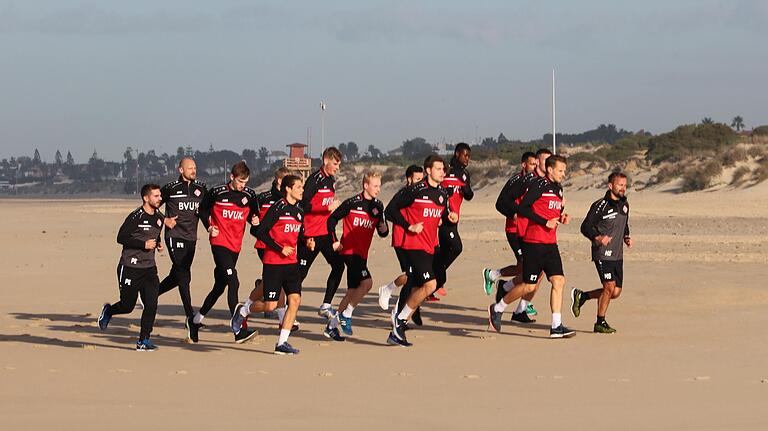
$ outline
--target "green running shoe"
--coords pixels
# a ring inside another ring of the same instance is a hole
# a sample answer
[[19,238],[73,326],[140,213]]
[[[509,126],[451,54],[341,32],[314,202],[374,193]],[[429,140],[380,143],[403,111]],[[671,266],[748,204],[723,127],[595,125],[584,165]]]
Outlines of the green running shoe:
[[536,309],[534,307],[532,303],[529,303],[527,306],[525,311],[527,315],[532,316],[536,316],[538,313]]
[[603,320],[602,322],[595,323],[593,331],[594,332],[596,333],[611,334],[616,332],[616,329],[612,328],[607,322]]
[[484,268],[483,270],[484,290],[486,295],[491,295],[493,289],[494,283],[494,282],[491,277],[491,271],[493,271],[489,268]]
[[571,297],[572,303],[571,310],[574,317],[579,317],[580,313],[580,307],[587,301],[584,297],[584,292],[576,288],[572,288],[571,293]]

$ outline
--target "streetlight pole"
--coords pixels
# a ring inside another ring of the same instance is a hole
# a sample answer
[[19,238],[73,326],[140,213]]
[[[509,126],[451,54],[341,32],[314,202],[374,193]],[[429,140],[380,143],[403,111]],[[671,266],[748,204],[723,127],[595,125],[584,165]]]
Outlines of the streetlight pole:
[[552,129],[553,139],[553,154],[557,154],[556,149],[556,121],[555,98],[555,70],[553,67],[552,74]]
[[321,155],[323,151],[324,153],[325,145],[325,112],[327,108],[327,107],[325,102],[321,100],[320,104],[321,114]]

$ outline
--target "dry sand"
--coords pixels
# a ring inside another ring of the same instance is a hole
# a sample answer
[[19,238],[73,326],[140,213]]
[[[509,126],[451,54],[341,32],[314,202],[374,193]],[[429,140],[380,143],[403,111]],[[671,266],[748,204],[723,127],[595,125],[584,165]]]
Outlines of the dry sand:
[[[305,284],[300,320],[303,329],[291,338],[302,354],[293,358],[272,355],[277,333],[275,323],[260,318],[250,319],[261,334],[252,342],[236,346],[227,328],[226,297],[220,299],[197,346],[184,343],[184,326],[178,294],[171,292],[161,298],[153,339],[161,350],[150,354],[133,351],[140,311],[113,319],[107,332],[99,331],[95,321],[102,302],[117,300],[116,267],[120,247],[115,243],[116,229],[136,202],[121,200],[75,201],[0,201],[0,237],[0,419],[3,429],[210,429],[279,427],[283,429],[426,429],[430,426],[461,430],[477,427],[536,429],[758,429],[768,429],[768,338],[767,289],[768,188],[764,185],[743,190],[726,190],[679,195],[663,191],[645,191],[631,194],[634,249],[625,256],[625,289],[622,297],[611,305],[608,320],[620,332],[608,336],[591,333],[596,303],[587,304],[580,319],[564,313],[564,322],[579,331],[575,339],[548,340],[548,289],[542,289],[534,302],[540,311],[539,322],[527,328],[507,322],[501,334],[487,332],[486,308],[491,299],[483,294],[479,276],[484,266],[501,266],[512,259],[501,230],[503,223],[492,207],[498,187],[481,189],[476,200],[465,204],[461,229],[466,250],[449,272],[448,296],[439,303],[424,306],[425,327],[409,332],[414,347],[407,349],[385,345],[389,323],[373,292],[356,311],[354,339],[332,344],[322,336],[322,322],[316,314],[328,268],[320,259]],[[603,193],[598,190],[567,192],[567,207],[575,222],[561,228],[560,236],[568,285],[591,290],[599,285],[586,243],[577,230],[587,206]],[[193,303],[197,309],[211,285],[212,261],[206,239],[200,240],[193,270]],[[395,277],[398,265],[387,240],[375,240],[369,262],[376,287]],[[240,261],[241,297],[245,297],[261,267],[248,237]],[[157,258],[161,276],[170,268],[165,252]]]

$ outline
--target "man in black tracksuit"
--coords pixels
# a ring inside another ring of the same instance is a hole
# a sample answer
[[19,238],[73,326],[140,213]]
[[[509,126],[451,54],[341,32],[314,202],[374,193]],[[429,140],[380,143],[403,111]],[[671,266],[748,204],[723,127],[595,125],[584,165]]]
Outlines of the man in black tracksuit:
[[149,339],[153,327],[156,313],[159,283],[155,259],[155,249],[162,251],[163,247],[160,237],[164,216],[159,210],[161,203],[160,186],[153,184],[143,185],[141,192],[143,202],[142,206],[131,212],[120,227],[116,241],[123,246],[121,257],[117,269],[120,294],[120,300],[114,304],[104,303],[97,323],[101,330],[106,330],[112,316],[132,312],[136,304],[139,294],[143,297],[144,305],[141,318],[141,330],[136,347],[136,351],[152,351],[158,349]]
[[621,293],[623,284],[623,246],[631,248],[633,243],[630,234],[628,221],[629,217],[629,206],[626,196],[627,176],[619,172],[614,172],[608,178],[608,190],[603,198],[594,202],[581,226],[581,233],[592,242],[591,254],[603,287],[587,292],[583,292],[577,289],[572,289],[571,293],[572,305],[572,312],[575,317],[579,317],[581,307],[588,299],[598,299],[597,319],[594,328],[594,332],[601,333],[613,333],[617,331],[606,322],[605,317],[610,301],[619,297]]
[[169,275],[160,283],[159,295],[178,287],[186,318],[186,326],[189,338],[190,322],[194,315],[194,311],[191,302],[190,284],[191,280],[191,266],[195,255],[198,223],[198,209],[200,201],[207,192],[206,184],[196,181],[196,164],[192,158],[186,157],[180,161],[178,169],[180,174],[178,180],[166,184],[161,190],[161,196],[166,209],[165,228],[165,241],[172,263]]

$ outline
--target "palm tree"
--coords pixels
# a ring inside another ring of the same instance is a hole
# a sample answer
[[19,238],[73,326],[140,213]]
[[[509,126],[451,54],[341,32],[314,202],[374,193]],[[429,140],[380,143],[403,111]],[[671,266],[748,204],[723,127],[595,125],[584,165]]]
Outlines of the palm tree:
[[742,130],[744,128],[744,124],[743,119],[742,117],[737,115],[737,116],[733,118],[733,120],[731,124],[731,127],[736,129],[737,132]]
[[714,122],[711,117],[704,117],[701,122],[703,124],[714,124]]

